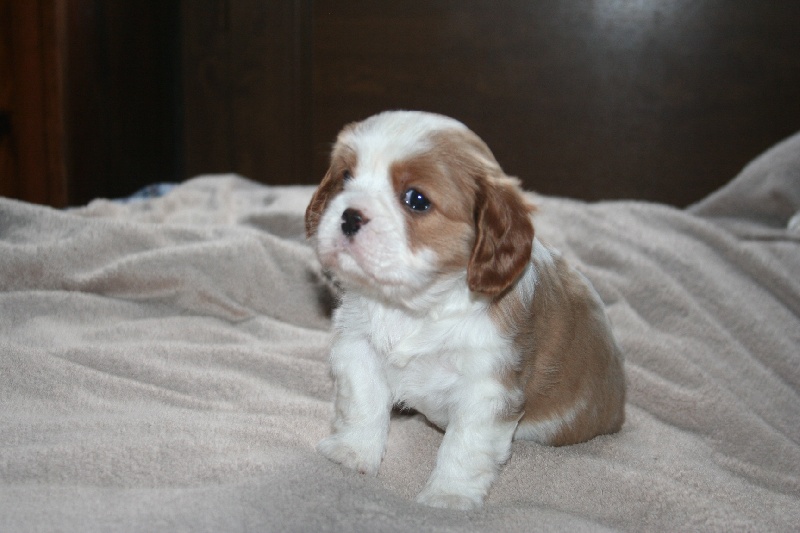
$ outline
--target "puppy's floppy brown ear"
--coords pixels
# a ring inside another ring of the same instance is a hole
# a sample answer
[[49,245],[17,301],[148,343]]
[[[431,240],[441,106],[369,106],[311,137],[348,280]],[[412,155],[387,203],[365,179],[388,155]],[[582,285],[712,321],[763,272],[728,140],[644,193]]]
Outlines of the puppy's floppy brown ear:
[[311,199],[305,213],[305,226],[307,239],[311,237],[316,233],[319,221],[331,197],[339,193],[343,188],[343,183],[341,177],[335,174],[332,166],[327,172]]
[[475,215],[476,237],[467,270],[467,279],[470,290],[490,296],[495,296],[509,287],[520,275],[530,259],[534,230],[529,214],[535,209],[526,202],[514,179],[504,178],[480,179],[476,199]]

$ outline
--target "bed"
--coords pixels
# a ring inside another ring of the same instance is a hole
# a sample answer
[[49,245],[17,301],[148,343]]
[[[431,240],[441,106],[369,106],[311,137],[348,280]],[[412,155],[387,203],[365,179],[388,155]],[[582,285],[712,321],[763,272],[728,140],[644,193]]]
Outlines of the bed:
[[312,186],[264,186],[233,175],[201,176],[151,196],[122,202],[99,200],[65,211],[0,198],[0,531],[570,531],[633,530],[786,531],[800,528],[800,133],[762,154],[723,188],[686,209],[633,201],[586,202],[535,195],[537,235],[561,249],[593,282],[604,301],[625,354],[629,392],[626,423],[620,433],[557,449],[519,441],[481,511],[463,512],[423,508],[412,501],[430,472],[442,434],[417,415],[397,412],[393,418],[386,457],[378,477],[365,477],[326,460],[313,447],[328,432],[332,411],[332,384],[326,361],[333,293],[303,236],[303,214]]

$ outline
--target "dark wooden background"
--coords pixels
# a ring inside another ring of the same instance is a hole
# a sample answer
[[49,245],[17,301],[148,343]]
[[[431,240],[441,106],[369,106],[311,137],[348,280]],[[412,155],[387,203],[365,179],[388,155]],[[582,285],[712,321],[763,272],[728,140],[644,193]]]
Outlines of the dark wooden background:
[[506,171],[541,193],[587,199],[632,198],[686,205],[722,185],[764,149],[800,129],[800,1],[684,0],[661,2],[602,0],[591,2],[511,0],[404,2],[305,0],[266,2],[262,0],[0,0],[0,194],[53,205],[81,204],[95,197],[119,197],[155,181],[175,181],[206,172],[235,172],[265,183],[316,183],[323,174],[330,145],[341,125],[389,108],[423,109],[453,115],[485,138]]

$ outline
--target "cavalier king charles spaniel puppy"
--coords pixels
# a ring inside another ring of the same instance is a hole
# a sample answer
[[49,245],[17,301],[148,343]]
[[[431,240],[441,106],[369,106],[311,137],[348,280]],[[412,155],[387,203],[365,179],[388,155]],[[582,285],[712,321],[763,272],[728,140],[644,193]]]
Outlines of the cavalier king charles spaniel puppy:
[[600,298],[587,279],[533,235],[532,212],[516,180],[505,175],[486,144],[463,124],[448,117],[422,112],[391,111],[345,126],[332,149],[330,167],[307,207],[305,223],[323,268],[330,272],[343,293],[333,316],[334,335],[330,357],[336,392],[332,434],[317,445],[327,458],[365,474],[376,475],[385,452],[392,406],[416,410],[445,431],[433,471],[416,501],[432,506],[461,509],[479,508],[499,470],[510,456],[513,438],[557,446],[582,442],[620,429],[624,419],[625,385],[622,357]]

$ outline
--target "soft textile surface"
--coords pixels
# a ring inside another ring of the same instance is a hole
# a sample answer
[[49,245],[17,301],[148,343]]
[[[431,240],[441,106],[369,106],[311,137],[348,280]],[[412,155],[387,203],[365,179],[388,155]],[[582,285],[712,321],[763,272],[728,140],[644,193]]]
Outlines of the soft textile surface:
[[268,188],[231,176],[204,177],[187,182],[161,198],[119,204],[98,200],[84,208],[63,212],[0,199],[0,519],[1,531],[343,531],[720,530],[798,530],[800,511],[800,227],[789,222],[800,209],[800,137],[792,138],[757,160],[725,189],[685,211],[658,205],[629,202],[586,203],[538,197],[537,235],[563,250],[594,283],[606,304],[625,355],[630,397],[623,431],[571,447],[551,448],[519,441],[481,511],[468,513],[424,508],[412,502],[432,467],[441,434],[418,416],[398,415],[393,420],[386,457],[378,478],[364,477],[323,459],[313,447],[330,429],[332,386],[326,362],[331,297],[302,234],[302,214],[312,188]]

